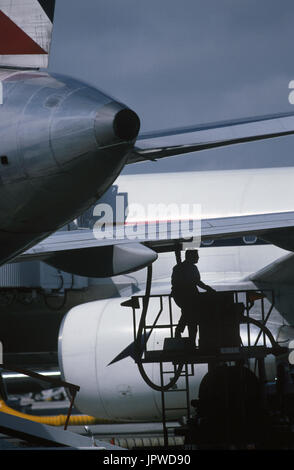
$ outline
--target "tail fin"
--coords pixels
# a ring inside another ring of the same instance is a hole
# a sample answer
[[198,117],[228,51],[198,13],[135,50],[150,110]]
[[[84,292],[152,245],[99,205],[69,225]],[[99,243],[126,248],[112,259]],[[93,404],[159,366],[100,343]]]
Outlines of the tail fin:
[[4,67],[45,68],[48,66],[49,53],[52,35],[55,0],[0,0],[0,67]]

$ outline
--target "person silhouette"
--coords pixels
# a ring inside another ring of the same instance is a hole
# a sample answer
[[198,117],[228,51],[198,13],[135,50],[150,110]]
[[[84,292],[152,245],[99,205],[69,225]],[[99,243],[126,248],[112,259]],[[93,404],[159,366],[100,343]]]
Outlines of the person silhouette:
[[208,292],[215,292],[215,290],[202,282],[199,271],[196,265],[198,263],[199,257],[198,250],[190,250],[185,251],[185,260],[174,266],[171,281],[172,287],[171,294],[177,304],[181,309],[181,316],[175,331],[175,337],[179,338],[187,325],[188,328],[189,336],[194,345],[197,333],[197,325],[199,321],[199,311],[200,307],[199,302],[199,292],[198,287]]

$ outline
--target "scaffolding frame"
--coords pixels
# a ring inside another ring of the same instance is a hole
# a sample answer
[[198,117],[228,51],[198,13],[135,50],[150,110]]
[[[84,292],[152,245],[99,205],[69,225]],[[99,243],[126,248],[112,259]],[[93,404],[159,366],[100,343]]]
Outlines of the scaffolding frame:
[[[203,355],[197,347],[192,351],[183,351],[182,353],[164,350],[148,350],[147,346],[152,333],[160,328],[169,331],[170,338],[174,338],[174,330],[177,325],[174,321],[173,314],[172,298],[171,294],[156,294],[148,295],[132,296],[131,300],[124,305],[132,307],[134,343],[136,347],[135,361],[138,365],[142,376],[146,383],[152,386],[151,381],[146,379],[142,373],[143,364],[150,363],[159,363],[160,386],[153,384],[155,389],[161,392],[163,433],[165,446],[168,446],[168,429],[166,415],[166,411],[180,409],[185,410],[187,420],[191,417],[189,378],[195,375],[195,364],[206,363],[210,366],[216,363],[226,363],[246,361],[250,358],[254,358],[258,366],[260,382],[265,385],[266,381],[264,359],[269,354],[281,354],[281,348],[275,341],[267,327],[268,322],[274,307],[275,302],[274,291],[270,289],[244,289],[223,291],[234,295],[234,303],[240,303],[240,297],[245,295],[243,321],[239,323],[247,323],[247,347],[241,343],[239,348],[233,348],[223,349],[219,354],[209,355]],[[185,392],[187,406],[178,408],[170,408],[166,406],[166,394],[170,392]],[[148,306],[150,297],[159,299],[159,309],[152,324],[147,321]],[[164,382],[165,374],[174,374],[175,381],[169,382],[175,384],[180,377],[185,377],[185,387],[180,389],[169,387]],[[137,312],[140,308],[140,302],[142,306],[141,316],[145,310],[145,315],[141,337],[138,337],[138,329]],[[163,298],[167,298],[169,323],[159,324],[159,320],[164,311]],[[259,301],[260,321],[254,320],[250,314],[255,301]],[[251,324],[261,328],[254,341],[252,341]],[[173,363],[173,370],[164,370],[164,363]],[[265,303],[265,298],[269,299],[270,305],[266,310]],[[267,346],[267,337],[270,341],[272,347]]]

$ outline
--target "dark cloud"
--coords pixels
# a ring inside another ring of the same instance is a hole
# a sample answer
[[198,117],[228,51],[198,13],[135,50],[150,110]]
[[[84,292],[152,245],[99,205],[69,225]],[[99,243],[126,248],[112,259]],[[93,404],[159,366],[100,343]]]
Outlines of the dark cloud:
[[[211,121],[294,110],[288,102],[288,83],[294,76],[294,61],[292,52],[294,1],[256,0],[141,0],[64,0],[57,3],[53,45],[50,66],[52,71],[68,74],[85,81],[109,93],[130,106],[140,115],[143,131],[181,126]],[[223,168],[248,165],[254,166],[292,164],[292,138],[278,141],[246,145],[181,157],[150,164],[136,165],[124,171],[173,171],[178,169],[207,168]]]

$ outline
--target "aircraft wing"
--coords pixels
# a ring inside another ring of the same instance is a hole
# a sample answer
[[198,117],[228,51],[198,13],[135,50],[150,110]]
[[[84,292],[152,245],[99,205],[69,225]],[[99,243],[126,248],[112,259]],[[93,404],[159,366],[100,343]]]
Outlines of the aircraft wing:
[[[139,243],[148,243],[154,247],[161,241],[166,242],[169,240],[184,241],[182,240],[198,236],[199,221],[189,220],[189,227],[186,219],[184,220],[179,219],[172,222],[158,221],[134,223],[120,224],[116,226],[111,226],[107,229],[103,231],[103,237],[96,238],[93,230],[83,229],[57,232],[26,251],[15,259],[14,262],[23,261],[29,261],[37,259],[44,260],[55,253],[83,249],[87,249],[117,245]],[[238,216],[202,219],[200,222],[201,230],[201,239],[204,240],[218,238],[226,238],[237,237],[249,234],[253,234],[259,236],[278,230],[294,227],[294,211],[272,213],[256,214]],[[198,225],[194,233],[191,228],[194,222]]]
[[119,224],[115,226],[110,226],[103,231],[103,239],[100,231],[98,240],[95,236],[93,230],[77,230],[57,232],[17,257],[13,262],[39,260],[44,261],[57,268],[80,275],[94,277],[107,277],[141,269],[154,261],[159,251],[171,251],[180,244],[194,240],[201,234],[201,240],[238,237],[251,234],[269,241],[278,234],[284,231],[288,232],[294,228],[294,212],[278,212],[206,219],[200,220],[155,221],[137,224],[133,223]]
[[219,238],[228,238],[233,236],[236,237],[251,234],[261,237],[261,238],[274,232],[283,229],[289,229],[294,227],[294,212],[265,213],[221,218],[207,219],[202,221],[201,227],[202,239],[208,238],[210,239]]
[[4,67],[45,68],[48,66],[48,60],[52,34],[55,0],[0,0],[0,67]]
[[[129,233],[137,233],[140,241],[155,250],[165,245],[171,250],[178,244],[193,240],[212,240],[222,238],[236,238],[247,235],[254,235],[274,243],[279,237],[281,233],[289,235],[289,231],[293,230],[294,224],[294,211],[266,213],[214,218],[207,218],[200,220],[187,220],[159,221],[140,223],[139,225],[128,223],[127,227],[120,227],[116,236],[123,237],[123,231]],[[288,246],[284,249],[291,249]]]
[[140,134],[137,139],[135,147],[129,152],[128,163],[134,163],[193,152],[236,144],[281,137],[294,134],[294,113],[279,114],[234,120],[212,123],[204,125]]

